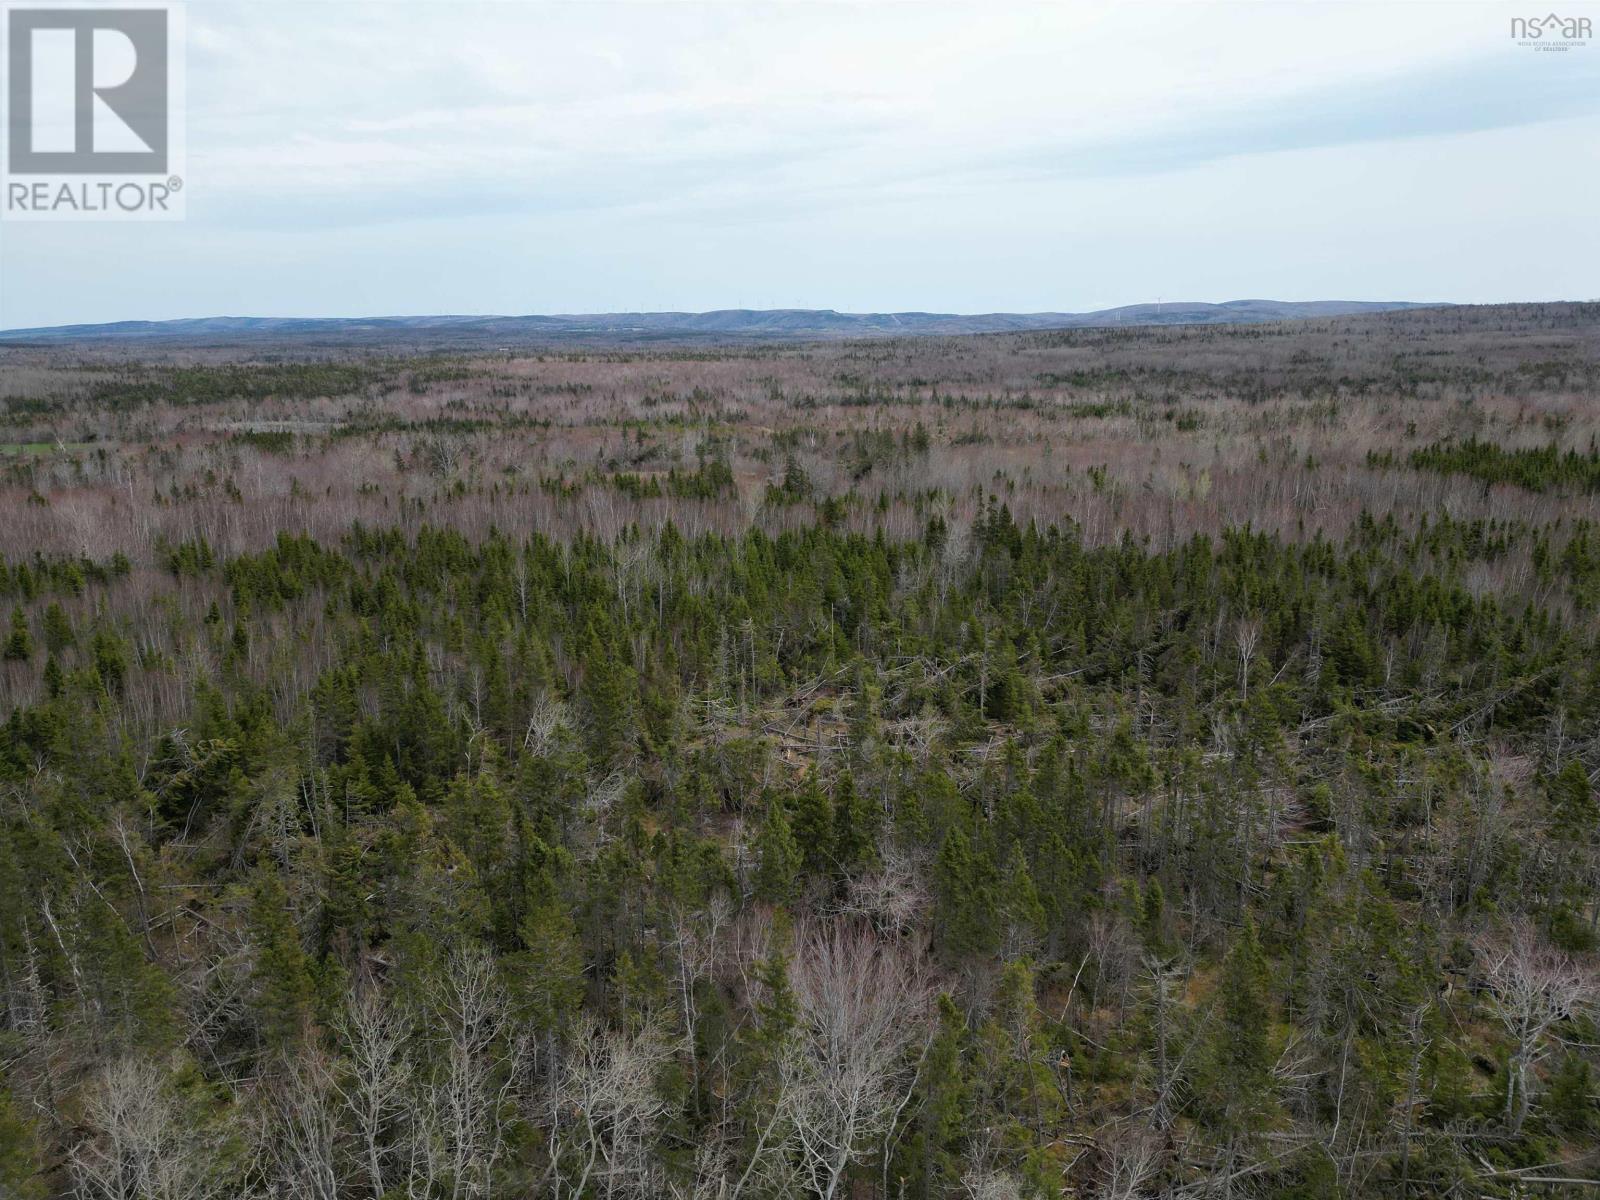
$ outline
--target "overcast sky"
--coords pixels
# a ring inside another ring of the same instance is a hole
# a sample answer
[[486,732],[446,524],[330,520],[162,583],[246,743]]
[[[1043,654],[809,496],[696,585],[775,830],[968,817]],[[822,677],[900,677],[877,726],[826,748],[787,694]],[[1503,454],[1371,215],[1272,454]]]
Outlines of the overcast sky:
[[[1600,40],[1564,54],[1534,53],[1511,40],[1509,20],[1529,7],[1482,3],[1004,3],[613,3],[194,0],[188,5],[188,219],[180,224],[0,225],[0,327],[208,315],[344,315],[794,307],[864,310],[1077,310],[1166,298],[1498,300],[1600,297]],[[1600,22],[1600,3],[1560,7]]]

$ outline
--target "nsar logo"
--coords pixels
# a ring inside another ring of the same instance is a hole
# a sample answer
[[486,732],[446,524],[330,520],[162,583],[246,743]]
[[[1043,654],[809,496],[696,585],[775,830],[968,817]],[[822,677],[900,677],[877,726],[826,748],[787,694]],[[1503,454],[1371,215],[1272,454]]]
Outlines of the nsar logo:
[[1590,17],[1565,17],[1553,12],[1541,17],[1518,17],[1511,20],[1510,36],[1520,45],[1542,51],[1566,51],[1584,46],[1592,35],[1592,23]]

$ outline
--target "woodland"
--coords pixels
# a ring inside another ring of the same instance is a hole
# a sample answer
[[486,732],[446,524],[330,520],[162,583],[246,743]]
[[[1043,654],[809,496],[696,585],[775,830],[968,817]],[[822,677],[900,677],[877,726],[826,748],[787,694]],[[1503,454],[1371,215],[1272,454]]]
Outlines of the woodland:
[[22,1200],[477,1200],[943,1200],[1585,1196],[1600,1176],[1600,304],[1419,310],[1255,326],[1098,329],[773,345],[546,341],[488,351],[135,341],[0,346],[0,1196]]

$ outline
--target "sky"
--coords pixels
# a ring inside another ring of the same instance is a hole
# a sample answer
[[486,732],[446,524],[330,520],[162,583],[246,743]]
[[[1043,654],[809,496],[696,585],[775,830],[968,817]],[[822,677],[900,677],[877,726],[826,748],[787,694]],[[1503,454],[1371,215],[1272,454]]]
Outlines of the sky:
[[[186,9],[186,220],[168,223],[0,224],[0,328],[215,315],[334,316],[800,307],[864,311],[1077,311],[1145,301],[1255,298],[1486,301],[1600,297],[1600,39],[1561,54],[1520,47],[1508,31],[1528,4],[1261,0],[1250,3],[748,0],[738,2],[191,0]],[[1600,30],[1600,3],[1560,3],[1562,15],[1587,15]]]

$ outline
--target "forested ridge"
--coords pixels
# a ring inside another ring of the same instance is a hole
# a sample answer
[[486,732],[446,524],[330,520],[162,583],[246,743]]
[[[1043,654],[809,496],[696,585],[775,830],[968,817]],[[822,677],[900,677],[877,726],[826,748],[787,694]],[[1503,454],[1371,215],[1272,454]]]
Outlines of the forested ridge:
[[[414,430],[385,465],[426,483],[382,521],[337,512],[298,482],[310,462],[300,442],[213,440],[204,477],[130,472],[129,500],[163,521],[122,550],[86,534],[0,561],[0,1194],[42,1197],[855,1197],[1510,1196],[1577,1187],[1597,1175],[1600,678],[1596,527],[1581,507],[1483,506],[1481,483],[1432,512],[1362,506],[1346,522],[1202,520],[1193,464],[1161,537],[1071,507],[1154,503],[1114,459],[1068,484],[1060,517],[1039,515],[1041,479],[1017,467],[1005,419],[962,408],[941,425],[921,406],[899,425],[856,428],[815,455],[807,434],[702,427],[688,456],[651,458],[695,426],[626,423],[535,475],[474,476],[464,434]],[[13,469],[26,519],[69,520],[61,450]],[[279,473],[316,518],[251,541],[246,492]],[[538,529],[476,519],[504,495],[563,506],[583,519]],[[1150,419],[1153,439],[1203,439],[1230,410],[1199,400],[1193,422]],[[1310,450],[1257,442],[1256,469],[1324,477]],[[983,471],[960,488],[928,471],[958,449]],[[1076,396],[1117,422],[1139,399]],[[1371,479],[1440,468],[1395,455]],[[515,425],[580,446],[589,429]]]

